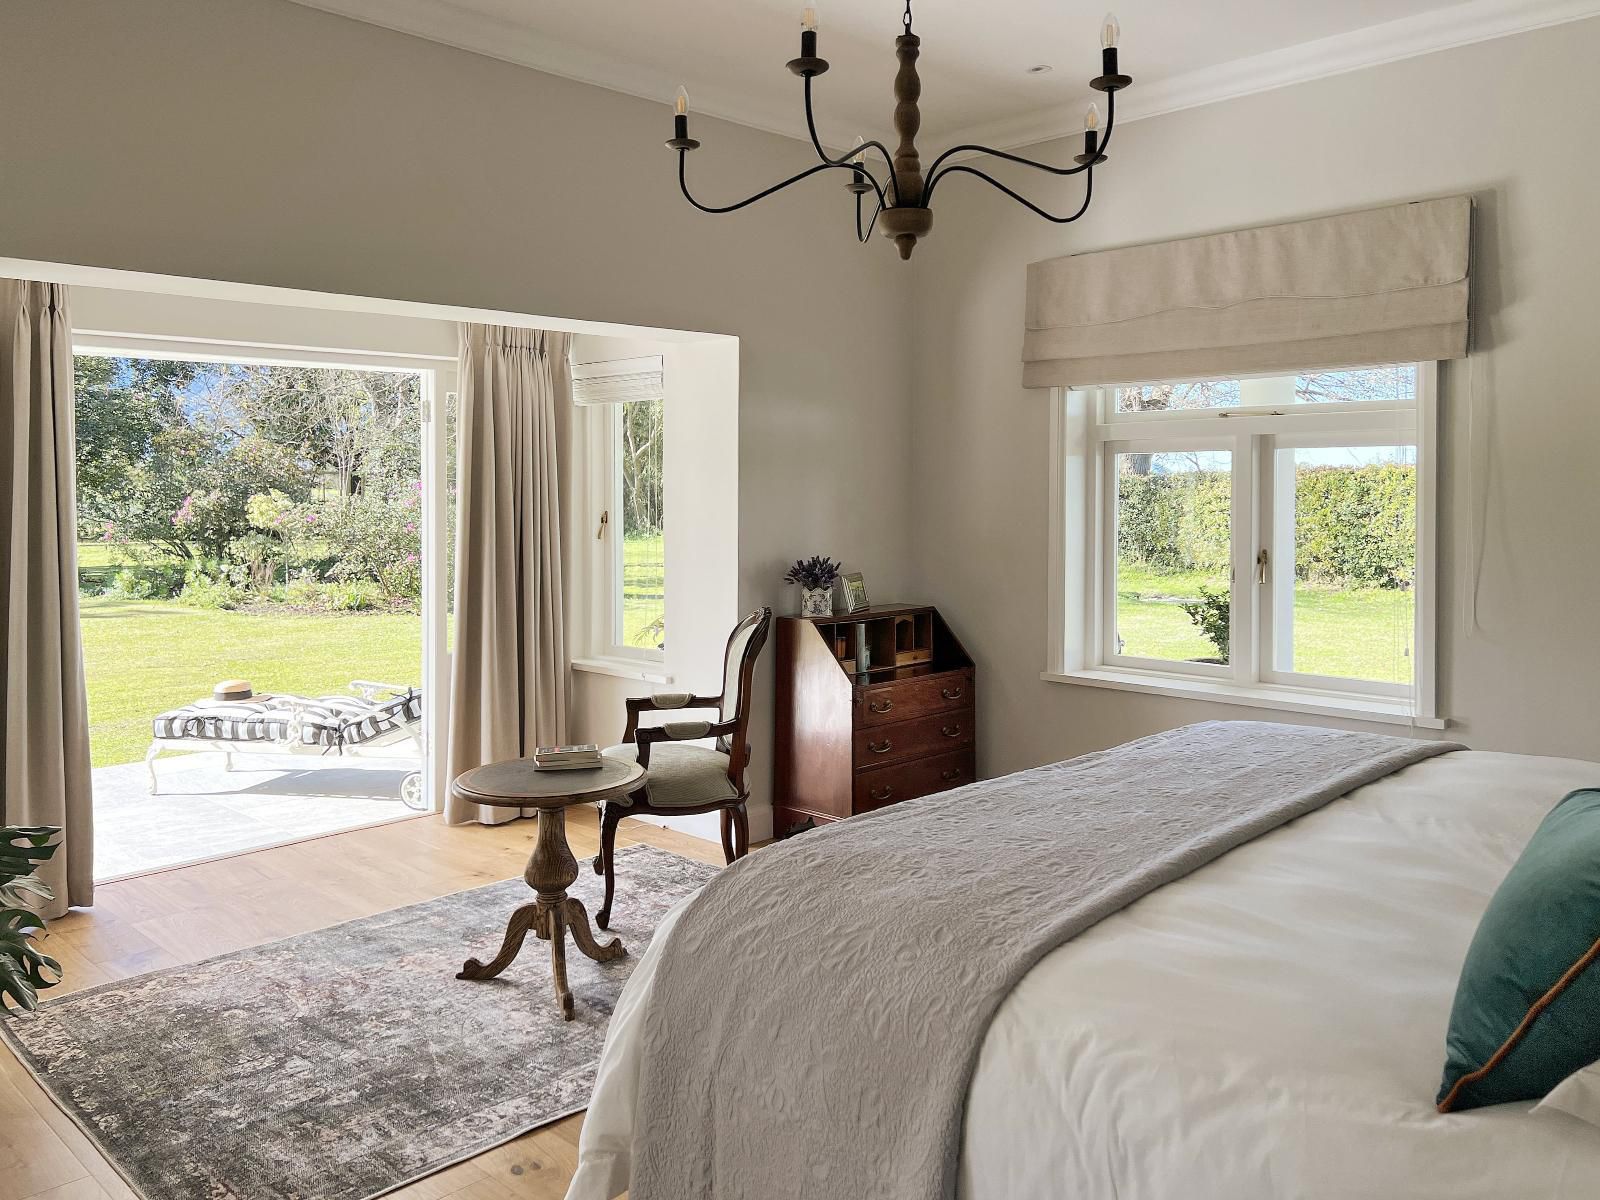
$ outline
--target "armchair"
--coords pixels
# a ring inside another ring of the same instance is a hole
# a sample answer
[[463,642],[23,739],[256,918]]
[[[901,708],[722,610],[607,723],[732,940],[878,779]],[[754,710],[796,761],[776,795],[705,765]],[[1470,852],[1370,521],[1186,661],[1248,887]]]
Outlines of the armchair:
[[[623,743],[603,750],[607,756],[635,761],[647,771],[641,785],[626,797],[605,803],[601,817],[601,850],[592,863],[596,873],[605,876],[605,900],[595,918],[599,929],[608,928],[615,888],[614,856],[617,825],[631,814],[684,815],[720,811],[722,847],[728,864],[747,853],[749,841],[745,773],[750,754],[747,736],[753,668],[770,631],[772,609],[762,607],[743,618],[729,637],[725,652],[722,693],[716,697],[673,692],[628,699]],[[679,710],[713,710],[716,720],[686,720],[643,726],[638,721],[642,713]],[[696,744],[714,738],[714,747]]]

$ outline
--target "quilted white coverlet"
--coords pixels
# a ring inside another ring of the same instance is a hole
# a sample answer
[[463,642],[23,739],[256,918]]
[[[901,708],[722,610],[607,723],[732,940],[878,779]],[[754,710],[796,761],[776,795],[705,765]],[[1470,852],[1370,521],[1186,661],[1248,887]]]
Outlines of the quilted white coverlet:
[[[1547,810],[1568,791],[1600,782],[1600,764],[1463,751],[1426,761],[1276,830],[1146,897],[1047,955],[1008,996],[990,1024],[966,1101],[958,1184],[961,1200],[1106,1200],[1150,1197],[1195,1200],[1588,1200],[1600,1175],[1600,1131],[1556,1111],[1517,1104],[1442,1117],[1433,1111],[1449,1010],[1463,955],[1488,900]],[[627,1188],[634,1126],[653,1117],[636,1107],[642,1017],[650,1005],[665,925],[618,1004],[586,1124],[571,1200],[603,1200]]]
[[1018,980],[1047,952],[1152,891],[1336,797],[1453,747],[1373,735],[1242,721],[1186,727],[1097,754],[931,798],[827,829],[738,864],[705,887],[665,940],[640,1038],[637,1111],[629,1188],[634,1200],[807,1196],[918,1200],[954,1195],[966,1091],[990,1020]]

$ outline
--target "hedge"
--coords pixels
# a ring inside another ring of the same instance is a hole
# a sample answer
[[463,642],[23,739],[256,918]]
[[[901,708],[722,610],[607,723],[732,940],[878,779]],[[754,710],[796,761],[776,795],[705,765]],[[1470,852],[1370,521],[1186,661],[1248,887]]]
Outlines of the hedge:
[[[1410,588],[1414,575],[1415,519],[1415,467],[1390,464],[1356,468],[1302,467],[1296,473],[1296,576],[1304,581],[1334,587]],[[1118,477],[1119,512],[1118,559],[1164,573],[1226,570],[1229,563],[1231,480],[1228,472],[1188,472],[1163,474],[1123,474]]]

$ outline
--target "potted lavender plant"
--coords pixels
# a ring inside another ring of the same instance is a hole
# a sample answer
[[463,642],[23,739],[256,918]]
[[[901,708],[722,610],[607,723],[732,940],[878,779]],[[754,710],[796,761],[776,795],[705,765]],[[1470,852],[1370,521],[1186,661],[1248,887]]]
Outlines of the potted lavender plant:
[[840,564],[824,556],[814,556],[809,559],[795,561],[784,578],[786,583],[797,584],[802,588],[799,615],[803,617],[826,617],[833,613],[832,595],[834,583],[840,573]]

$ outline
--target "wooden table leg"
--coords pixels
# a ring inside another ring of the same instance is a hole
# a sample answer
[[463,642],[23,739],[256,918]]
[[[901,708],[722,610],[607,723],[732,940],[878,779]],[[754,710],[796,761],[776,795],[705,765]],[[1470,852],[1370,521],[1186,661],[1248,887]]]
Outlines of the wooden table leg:
[[539,810],[537,840],[523,878],[538,896],[535,902],[521,906],[511,916],[500,952],[488,965],[470,958],[456,977],[466,979],[493,978],[515,959],[530,929],[540,938],[550,941],[552,973],[557,1002],[566,1020],[573,1020],[575,1004],[566,979],[565,942],[568,929],[580,950],[594,961],[610,961],[627,953],[618,938],[602,945],[597,941],[582,901],[568,895],[566,890],[577,878],[578,866],[565,837],[565,810],[559,808]]

